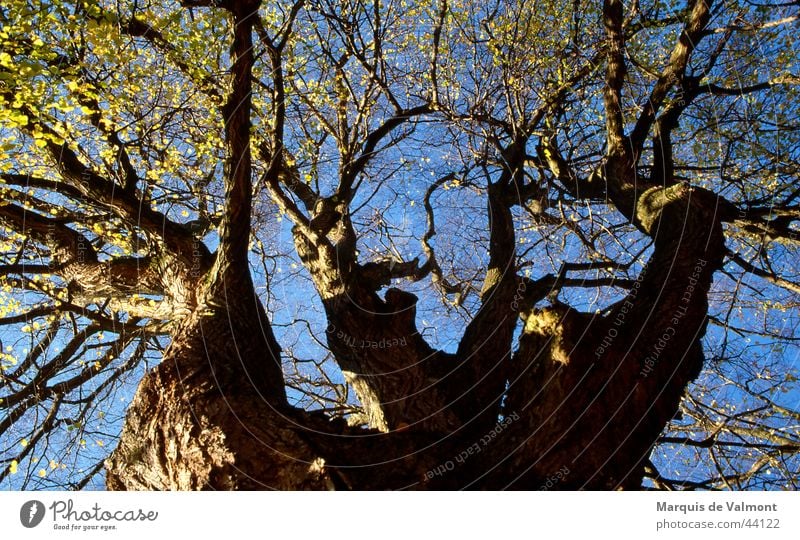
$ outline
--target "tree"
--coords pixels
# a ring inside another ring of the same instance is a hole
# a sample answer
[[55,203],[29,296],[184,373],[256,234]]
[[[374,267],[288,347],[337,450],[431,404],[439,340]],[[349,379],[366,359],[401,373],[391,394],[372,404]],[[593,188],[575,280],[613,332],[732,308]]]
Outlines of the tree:
[[43,3],[14,0],[1,7],[3,51],[0,55],[3,324],[0,479],[22,478],[18,485],[86,486],[103,473],[110,489],[695,488],[796,487],[799,445],[795,329],[799,142],[795,4],[620,2],[527,2],[304,0],[263,4],[258,0]]

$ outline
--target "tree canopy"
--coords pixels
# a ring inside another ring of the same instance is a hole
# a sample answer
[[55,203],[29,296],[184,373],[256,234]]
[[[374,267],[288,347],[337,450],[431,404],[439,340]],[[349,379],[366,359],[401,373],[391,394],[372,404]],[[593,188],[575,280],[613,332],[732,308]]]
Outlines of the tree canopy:
[[441,0],[114,0],[5,0],[0,8],[0,484],[12,488],[396,488],[512,488],[796,489],[800,473],[800,389],[797,383],[800,204],[800,77],[797,2]]

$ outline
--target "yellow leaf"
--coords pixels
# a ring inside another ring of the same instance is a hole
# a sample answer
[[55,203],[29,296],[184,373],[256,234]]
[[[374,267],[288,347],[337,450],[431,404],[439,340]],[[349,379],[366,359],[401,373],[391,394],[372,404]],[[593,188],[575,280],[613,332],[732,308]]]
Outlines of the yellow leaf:
[[28,119],[26,115],[22,114],[12,114],[8,117],[10,125],[9,127],[25,127],[28,123]]
[[17,460],[13,460],[10,465],[9,470],[10,474],[16,474],[18,471],[18,462]]
[[38,472],[38,476],[44,478],[46,475],[47,474],[45,469],[40,469]]

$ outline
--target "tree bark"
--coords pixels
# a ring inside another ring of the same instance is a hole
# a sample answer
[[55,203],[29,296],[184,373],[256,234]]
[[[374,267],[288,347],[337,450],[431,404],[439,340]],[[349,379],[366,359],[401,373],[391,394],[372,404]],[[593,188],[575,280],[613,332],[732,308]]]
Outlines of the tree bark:
[[107,463],[107,484],[110,489],[196,490],[201,489],[298,489],[308,487],[324,489],[329,481],[314,452],[293,430],[287,415],[282,386],[277,389],[265,375],[275,373],[270,367],[281,360],[264,313],[251,291],[251,296],[241,298],[226,309],[202,306],[186,319],[174,338],[161,364],[144,378],[131,405],[119,445]]

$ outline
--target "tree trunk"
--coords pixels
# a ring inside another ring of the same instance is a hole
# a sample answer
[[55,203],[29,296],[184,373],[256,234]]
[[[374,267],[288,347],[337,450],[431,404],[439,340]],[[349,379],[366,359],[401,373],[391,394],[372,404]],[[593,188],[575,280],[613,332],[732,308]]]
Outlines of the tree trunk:
[[354,428],[287,407],[276,368],[280,355],[263,311],[250,288],[250,295],[234,289],[241,301],[214,308],[203,303],[183,324],[161,364],[145,377],[128,414],[120,445],[106,464],[110,489],[361,489],[538,488],[561,470],[560,488],[635,488],[641,485],[644,461],[665,424],[674,416],[686,385],[699,373],[703,358],[700,340],[705,330],[706,298],[714,270],[720,265],[723,244],[720,225],[714,221],[713,195],[703,191],[674,186],[646,191],[639,199],[637,214],[649,231],[656,231],[655,251],[627,298],[603,316],[581,313],[563,305],[526,312],[524,333],[511,365],[504,419],[480,432],[459,428],[441,431],[402,429],[389,433]]

